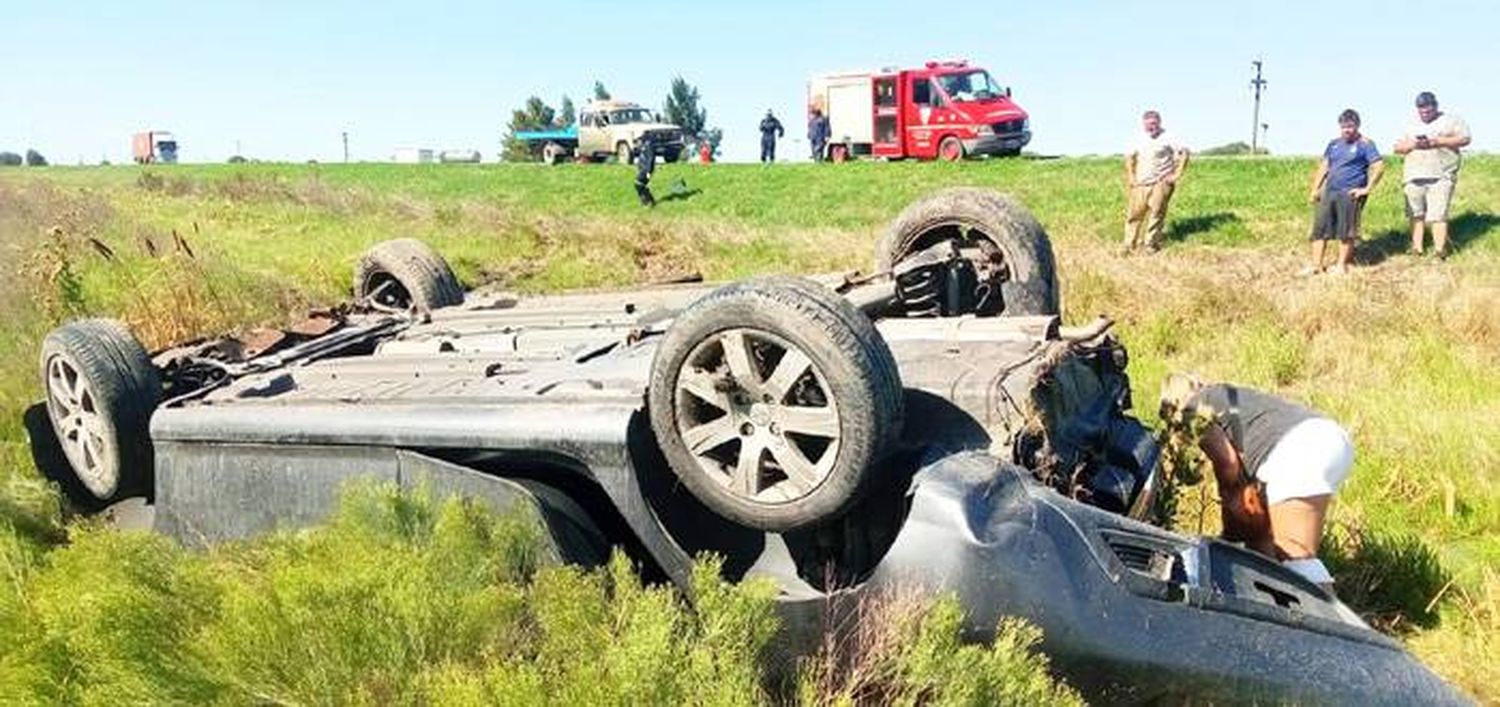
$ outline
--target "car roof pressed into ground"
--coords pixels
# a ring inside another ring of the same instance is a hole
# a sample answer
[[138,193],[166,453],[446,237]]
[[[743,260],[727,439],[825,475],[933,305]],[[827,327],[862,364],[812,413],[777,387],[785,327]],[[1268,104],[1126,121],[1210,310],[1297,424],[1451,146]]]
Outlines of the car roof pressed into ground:
[[955,593],[966,612],[966,636],[986,640],[1004,615],[1038,623],[1056,667],[1087,694],[1106,701],[1462,702],[1455,693],[1392,640],[1372,631],[1333,596],[1267,558],[1227,543],[1171,533],[1146,523],[1160,480],[1157,442],[1131,413],[1125,351],[1104,319],[1078,328],[1061,327],[1053,254],[1042,227],[1018,202],[992,192],[955,188],[919,200],[894,221],[868,276],[758,278],[716,287],[698,284],[532,298],[464,290],[443,259],[420,242],[400,239],[375,246],[355,267],[353,307],[324,313],[288,330],[190,343],[148,355],[120,325],[94,320],[65,325],[47,338],[41,362],[48,401],[32,419],[39,465],[66,473],[73,494],[100,506],[133,496],[150,499],[154,528],[194,544],[321,521],[347,478],[368,476],[532,508],[545,520],[557,555],[581,563],[602,562],[611,548],[623,548],[652,577],[686,586],[693,556],[717,552],[730,578],[767,577],[778,585],[787,647],[815,648],[829,611],[855,611],[860,603],[912,588]]

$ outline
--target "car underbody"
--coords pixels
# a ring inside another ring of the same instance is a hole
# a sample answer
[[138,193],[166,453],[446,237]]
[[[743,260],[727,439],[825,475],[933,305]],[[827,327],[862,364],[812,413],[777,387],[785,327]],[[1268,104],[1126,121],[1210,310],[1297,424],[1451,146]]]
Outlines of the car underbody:
[[[1370,629],[1331,594],[1267,558],[1221,541],[1183,536],[1147,524],[1158,485],[1159,450],[1151,433],[1132,416],[1126,353],[1103,319],[1079,328],[1062,327],[1055,312],[1015,316],[994,297],[1014,304],[1015,259],[955,238],[915,244],[882,278],[779,279],[715,288],[699,284],[540,297],[474,291],[445,306],[418,307],[368,291],[355,307],[322,312],[296,327],[178,345],[150,357],[163,391],[149,421],[154,527],[193,545],[320,523],[350,478],[373,478],[534,509],[546,523],[559,559],[593,565],[621,547],[649,577],[687,587],[693,557],[716,552],[729,579],[766,577],[778,586],[786,646],[794,653],[815,647],[828,612],[910,588],[956,594],[966,613],[966,634],[989,639],[1002,616],[1020,616],[1039,625],[1056,668],[1091,698],[1108,701],[1447,703],[1463,700],[1395,642]],[[846,349],[880,348],[859,376],[895,380],[894,394],[863,388],[799,329],[738,320],[789,301],[825,328],[847,328]],[[791,511],[839,476],[842,457],[863,445],[874,451],[858,471],[859,489],[808,516]],[[680,347],[679,334],[715,305],[729,317]],[[871,424],[878,444],[857,423],[867,406],[891,411]]]

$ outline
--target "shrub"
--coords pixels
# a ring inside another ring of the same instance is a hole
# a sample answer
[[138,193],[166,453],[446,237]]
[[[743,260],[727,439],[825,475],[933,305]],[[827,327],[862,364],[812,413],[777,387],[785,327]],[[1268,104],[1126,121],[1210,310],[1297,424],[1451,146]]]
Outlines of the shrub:
[[27,166],[47,166],[48,162],[42,154],[33,149],[28,149],[25,155],[25,162]]
[[1041,632],[1017,619],[1003,619],[997,627],[994,639],[989,645],[964,643],[961,638],[963,614],[955,597],[949,595],[936,599],[913,593],[884,595],[862,600],[848,620],[834,620],[830,624],[854,627],[846,635],[826,634],[822,649],[803,666],[798,681],[799,702],[808,705],[898,704],[902,705],[1083,705],[1078,693],[1049,676],[1047,659],[1036,650]]
[[0,166],[21,166],[24,162],[22,156],[13,152],[5,151],[0,153]]
[[[330,524],[191,555],[161,536],[75,526],[71,544],[40,557],[13,534],[0,532],[0,667],[0,685],[19,703],[86,703],[653,704],[764,705],[785,701],[763,687],[778,623],[772,586],[767,582],[728,583],[714,558],[700,560],[693,570],[691,607],[676,587],[645,585],[623,553],[599,570],[556,565],[546,559],[542,526],[534,514],[516,509],[499,515],[459,498],[439,502],[428,492],[404,493],[392,485],[360,484],[349,489]],[[904,605],[915,609],[871,615],[863,634],[884,636],[874,655],[879,683],[829,680],[831,661],[809,661],[798,683],[828,690],[803,694],[808,703],[827,704],[863,697],[869,683],[900,704],[1071,704],[1077,699],[1046,677],[1046,661],[1035,651],[1036,631],[1007,621],[992,646],[961,646],[959,605],[950,598]]]

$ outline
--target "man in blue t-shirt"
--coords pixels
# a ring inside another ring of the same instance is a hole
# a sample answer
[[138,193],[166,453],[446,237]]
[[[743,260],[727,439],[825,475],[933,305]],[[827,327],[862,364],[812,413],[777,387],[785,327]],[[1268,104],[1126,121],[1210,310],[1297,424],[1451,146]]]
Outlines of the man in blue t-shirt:
[[1345,274],[1352,263],[1354,245],[1360,236],[1360,217],[1366,198],[1379,182],[1386,166],[1373,142],[1360,133],[1360,117],[1356,111],[1347,108],[1339,115],[1340,136],[1328,144],[1313,176],[1309,197],[1314,206],[1314,219],[1311,234],[1311,264],[1300,274],[1309,275],[1324,272],[1327,268],[1324,262],[1327,241],[1337,239],[1340,243],[1335,273]]

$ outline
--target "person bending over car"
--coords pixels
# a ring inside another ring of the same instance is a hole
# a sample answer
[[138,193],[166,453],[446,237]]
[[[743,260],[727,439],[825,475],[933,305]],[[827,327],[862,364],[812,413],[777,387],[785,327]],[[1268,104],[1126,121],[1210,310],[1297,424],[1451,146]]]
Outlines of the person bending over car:
[[1186,423],[1198,431],[1197,442],[1213,467],[1219,489],[1225,540],[1243,542],[1250,548],[1275,559],[1315,583],[1331,591],[1333,579],[1317,555],[1329,505],[1352,467],[1354,451],[1347,432],[1332,420],[1304,406],[1261,392],[1225,383],[1209,385],[1187,374],[1172,374],[1163,385],[1161,415],[1170,422]]

